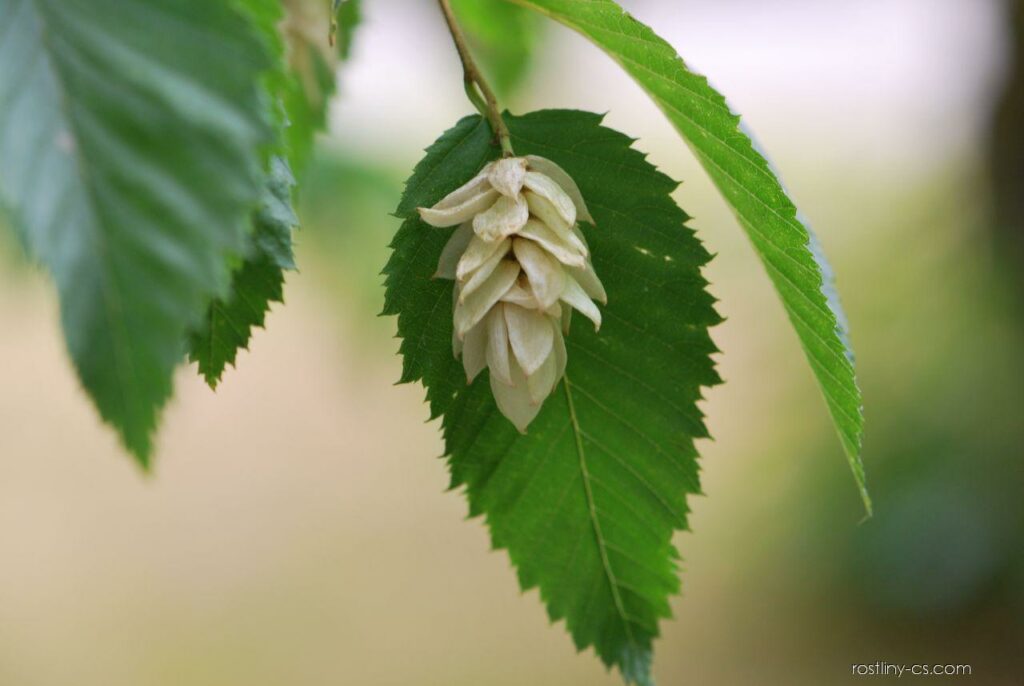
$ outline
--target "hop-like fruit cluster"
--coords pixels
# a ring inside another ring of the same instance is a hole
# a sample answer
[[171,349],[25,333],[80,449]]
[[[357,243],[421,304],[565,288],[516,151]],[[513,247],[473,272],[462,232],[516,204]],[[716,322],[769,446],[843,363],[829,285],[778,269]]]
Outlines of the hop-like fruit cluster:
[[577,225],[577,218],[593,223],[577,185],[563,169],[543,157],[504,158],[487,164],[473,179],[430,208],[418,209],[423,221],[438,228],[457,227],[444,249],[436,277],[454,280],[454,356],[461,357],[469,383],[485,368],[489,368],[490,385],[499,410],[523,433],[565,373],[567,357],[564,335],[568,335],[572,309],[578,310],[599,329],[602,317],[595,302],[607,303],[606,293],[592,266],[587,244]]

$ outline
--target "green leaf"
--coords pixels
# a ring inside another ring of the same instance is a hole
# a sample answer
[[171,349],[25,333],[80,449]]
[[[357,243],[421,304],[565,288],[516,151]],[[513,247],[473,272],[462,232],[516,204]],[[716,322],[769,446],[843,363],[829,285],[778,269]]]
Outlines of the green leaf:
[[328,105],[336,89],[336,71],[340,63],[349,57],[354,33],[361,19],[360,0],[235,0],[245,8],[280,58],[278,67],[268,81],[268,90],[282,105],[286,125],[283,136],[284,148],[292,171],[302,177],[311,155],[316,134],[326,128]]
[[[312,151],[315,134],[325,128],[329,101],[335,90],[335,73],[341,54],[329,43],[334,30],[332,0],[277,0],[272,0],[277,4],[283,4],[286,19],[280,24],[287,44],[288,76],[287,86],[278,93],[283,101],[289,125],[286,132],[289,157],[292,169],[301,178]],[[351,1],[338,10],[349,13]],[[341,38],[348,41],[351,37],[343,29]],[[269,0],[246,0],[250,2],[266,2]]]
[[687,67],[672,46],[626,12],[613,0],[512,0],[547,15],[582,34],[610,55],[644,88],[690,146],[732,208],[750,238],[780,296],[821,387],[869,516],[871,505],[860,455],[863,429],[862,402],[855,375],[852,351],[848,342],[845,318],[830,279],[831,271],[810,229],[804,224],[772,168],[753,143],[724,99],[704,78]]
[[[200,373],[211,388],[216,389],[227,366],[234,365],[239,349],[247,349],[254,328],[263,327],[272,302],[283,302],[284,270],[293,269],[292,231],[298,222],[290,202],[295,180],[285,157],[296,139],[288,139],[286,133],[295,129],[289,125],[283,104],[297,87],[297,80],[284,64],[284,42],[279,30],[284,15],[279,0],[237,0],[271,48],[275,58],[274,67],[265,77],[266,92],[275,102],[276,140],[268,166],[259,208],[252,215],[253,230],[249,238],[244,261],[234,272],[229,294],[212,301],[201,324],[191,332],[188,342],[189,359],[197,364]],[[302,144],[312,143],[312,133]]]
[[301,74],[295,72],[287,88],[281,95],[288,121],[288,126],[285,132],[289,160],[292,167],[301,177],[309,163],[313,151],[316,134],[325,130],[327,123],[327,116],[329,101],[335,90],[335,80],[334,65],[315,52],[310,52],[308,66]]
[[347,60],[350,56],[356,28],[362,20],[361,0],[334,0],[334,7],[336,27],[335,39],[338,50],[338,54],[341,60]]
[[211,303],[204,322],[190,337],[190,359],[198,364],[199,370],[211,388],[216,388],[227,365],[234,365],[239,349],[247,349],[253,328],[265,326],[265,317],[273,302],[283,302],[284,271],[295,268],[292,247],[292,229],[298,222],[291,205],[291,191],[294,181],[286,162],[278,156],[272,159],[272,171],[258,211],[253,218],[254,228],[249,255],[234,275],[230,294]]
[[523,82],[531,67],[538,36],[542,28],[535,14],[502,0],[452,0],[452,7],[469,41],[474,55],[480,62],[499,94],[507,96],[513,93]]
[[199,322],[212,296],[225,292],[230,279],[226,258],[244,249],[249,217],[259,198],[261,149],[271,137],[259,88],[261,76],[271,65],[265,46],[241,15],[224,3],[201,0],[2,0],[0,8],[0,195],[34,256],[50,269],[57,284],[67,345],[82,382],[104,418],[118,429],[127,447],[146,465],[158,411],[172,392],[172,370],[182,358],[182,343],[188,330]]
[[418,219],[414,208],[431,205],[470,178],[489,160],[499,156],[488,126],[478,117],[467,117],[430,147],[409,181],[397,214],[405,220],[393,242],[394,252],[386,268],[386,314],[397,315],[404,365],[402,382],[423,381],[433,417],[441,416],[453,487],[465,486],[472,515],[485,515],[495,547],[508,549],[523,589],[538,587],[552,621],[564,619],[578,649],[592,646],[606,665],[618,667],[629,682],[650,685],[651,649],[660,618],[670,616],[668,597],[679,588],[672,532],[687,528],[687,494],[700,492],[694,439],[708,436],[698,403],[702,387],[720,383],[710,355],[716,351],[707,329],[720,321],[700,269],[710,259],[670,196],[677,184],[648,164],[626,136],[601,126],[599,115],[573,111],[544,111],[507,119],[516,153],[541,155],[557,162],[577,181],[597,224],[584,227],[595,267],[610,295],[599,334],[578,318],[567,340],[569,358],[566,378],[523,436],[496,409],[485,373],[467,388],[464,372],[452,352],[452,283],[431,278],[450,232],[429,227]]
[[[271,99],[276,101],[289,86],[291,77],[283,61],[285,50],[284,40],[279,29],[284,19],[284,14],[280,0],[233,0],[234,4],[248,17],[255,31],[259,33],[273,57],[271,68],[267,69],[263,77],[265,88]],[[272,110],[275,115],[275,124],[284,125],[282,109],[275,102]]]

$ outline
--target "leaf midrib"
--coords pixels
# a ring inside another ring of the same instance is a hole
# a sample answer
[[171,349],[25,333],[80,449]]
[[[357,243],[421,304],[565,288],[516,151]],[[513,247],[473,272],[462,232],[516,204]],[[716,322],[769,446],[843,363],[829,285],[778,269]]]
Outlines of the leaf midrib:
[[567,374],[563,380],[570,421],[573,430],[575,446],[579,462],[581,478],[584,488],[589,517],[598,547],[603,570],[611,592],[616,610],[623,625],[629,644],[636,648],[640,647],[632,631],[632,620],[626,611],[619,589],[619,583],[612,568],[607,549],[608,545],[604,538],[597,511],[583,444],[583,433],[578,420],[572,395],[572,385]]

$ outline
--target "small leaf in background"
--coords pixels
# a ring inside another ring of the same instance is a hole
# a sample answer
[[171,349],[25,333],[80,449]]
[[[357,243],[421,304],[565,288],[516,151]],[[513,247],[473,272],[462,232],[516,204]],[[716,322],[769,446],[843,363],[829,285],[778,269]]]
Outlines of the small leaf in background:
[[452,282],[432,278],[450,231],[429,227],[418,218],[415,207],[430,206],[475,175],[486,162],[499,156],[488,125],[478,117],[466,118],[432,145],[410,179],[397,213],[405,220],[394,240],[392,256],[386,268],[386,314],[397,314],[405,382],[423,381],[433,417],[441,416],[453,487],[465,486],[472,515],[485,515],[495,547],[507,548],[523,589],[538,587],[552,620],[564,619],[578,649],[593,647],[606,665],[618,667],[629,683],[651,684],[651,650],[660,619],[670,616],[669,597],[679,590],[673,532],[687,528],[687,495],[700,492],[695,439],[708,436],[698,403],[703,388],[720,383],[711,356],[716,350],[707,329],[720,321],[700,270],[710,258],[670,196],[677,184],[650,165],[628,137],[601,126],[601,116],[577,111],[544,111],[507,119],[516,155],[536,154],[558,163],[576,180],[597,224],[583,227],[595,266],[609,293],[601,331],[577,322],[568,337],[567,375],[523,436],[497,411],[485,372],[470,386],[452,351]]
[[452,7],[469,40],[473,53],[499,94],[506,97],[514,93],[528,75],[537,43],[544,25],[535,14],[504,0],[452,0]]
[[228,257],[244,253],[250,215],[260,198],[262,152],[273,138],[259,84],[272,63],[264,43],[227,3],[192,0],[4,0],[0,5],[0,206],[6,206],[31,253],[51,271],[57,285],[68,349],[86,391],[140,462],[147,465],[158,412],[171,393],[173,368],[181,361],[185,333],[199,323],[212,297],[226,292],[229,282]]
[[[279,95],[283,101],[288,120],[286,136],[292,170],[301,178],[312,151],[315,134],[325,128],[329,101],[336,88],[336,71],[341,55],[330,43],[332,32],[332,0],[283,0],[284,20],[280,27],[284,35],[289,78],[287,86]],[[352,26],[341,30],[343,40],[351,40]]]
[[347,60],[350,56],[356,28],[362,20],[361,5],[360,0],[333,0],[336,30],[334,35],[339,56],[342,61]]
[[750,238],[780,296],[822,390],[869,515],[872,508],[860,455],[863,429],[862,403],[842,312],[829,276],[832,272],[807,226],[800,221],[797,211],[765,157],[758,150],[723,97],[702,76],[690,70],[669,43],[623,10],[614,0],[514,0],[547,15],[582,34],[607,53],[644,88],[689,145],[731,207]]
[[234,275],[229,296],[212,301],[204,322],[191,336],[189,342],[189,356],[211,387],[216,388],[227,365],[234,365],[239,349],[247,349],[253,327],[263,327],[272,302],[283,302],[284,271],[294,269],[292,245],[292,229],[298,222],[291,205],[291,191],[294,181],[286,161],[275,156],[260,208],[253,218],[254,232],[251,238],[250,253]]

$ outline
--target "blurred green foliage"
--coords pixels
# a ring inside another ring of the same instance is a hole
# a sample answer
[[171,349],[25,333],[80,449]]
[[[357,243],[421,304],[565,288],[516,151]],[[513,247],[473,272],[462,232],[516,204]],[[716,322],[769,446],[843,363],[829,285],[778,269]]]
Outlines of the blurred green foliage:
[[333,0],[335,15],[335,40],[339,56],[343,60],[348,59],[351,55],[356,29],[362,19],[361,0]]
[[18,240],[18,233],[13,230],[0,215],[0,282],[12,282],[26,272],[28,267],[28,262],[24,247]]
[[261,86],[277,57],[231,5],[190,0],[158,4],[134,0],[107,0],[80,4],[17,1],[0,4],[0,55],[0,195],[31,254],[50,271],[59,291],[64,335],[78,376],[105,421],[117,429],[126,448],[147,466],[160,411],[172,393],[172,378],[186,333],[200,321],[210,299],[228,288],[229,266],[245,249],[249,212],[259,199],[262,163],[276,138]]
[[511,98],[524,83],[533,64],[535,52],[543,38],[543,19],[537,14],[505,0],[452,0],[452,7],[470,42],[470,46],[489,80],[501,98]]
[[[946,307],[942,322],[953,327],[951,336],[932,336],[919,353],[926,359],[911,397],[893,396],[877,381],[867,388],[873,392],[871,447],[880,515],[847,538],[821,537],[843,544],[844,575],[865,599],[882,608],[922,619],[975,613],[989,604],[1013,606],[1024,621],[1024,545],[1024,462],[1021,458],[1024,441],[1024,363],[1020,354],[1024,347],[1024,334],[1007,297],[998,297],[997,275],[978,272],[978,264],[965,263],[962,253],[949,261],[946,283],[929,285],[929,297],[940,297]],[[922,330],[936,325],[921,321]]]
[[[1024,441],[1024,327],[1010,284],[988,255],[982,236],[988,227],[972,225],[965,213],[970,178],[961,178],[953,187],[934,187],[919,207],[894,207],[892,234],[902,242],[919,246],[911,262],[902,251],[874,247],[875,270],[889,275],[884,284],[866,285],[859,293],[863,319],[876,319],[877,327],[866,326],[858,344],[868,407],[865,453],[872,477],[876,516],[851,531],[849,485],[817,463],[801,475],[794,508],[784,515],[787,545],[799,551],[799,559],[815,559],[817,588],[804,585],[793,594],[816,599],[804,612],[819,614],[824,606],[834,613],[838,634],[854,624],[875,633],[875,642],[892,642],[935,657],[946,646],[956,646],[962,660],[981,662],[992,683],[1018,663],[1013,647],[1024,641],[1024,465],[1021,458]],[[828,437],[819,435],[809,450],[827,451]]]
[[299,199],[300,232],[296,235],[301,264],[316,262],[318,268],[309,270],[316,274],[321,286],[337,296],[344,296],[346,303],[361,319],[360,330],[390,337],[393,333],[393,325],[385,320],[371,320],[383,307],[383,278],[380,271],[387,258],[389,243],[399,222],[389,216],[396,206],[403,184],[404,172],[371,159],[358,157],[324,145],[312,159]]

